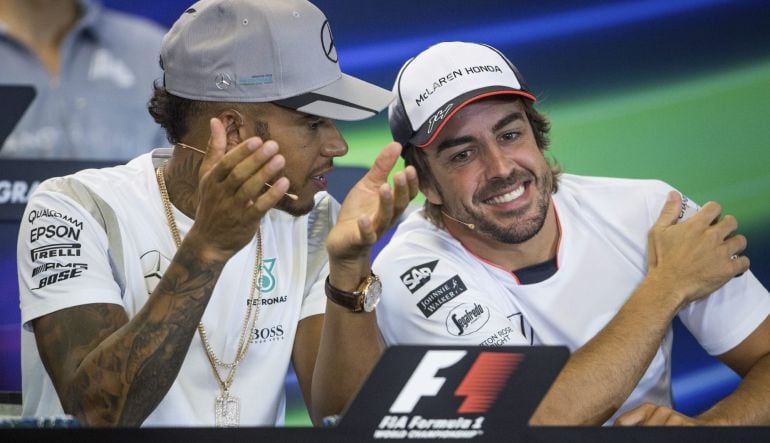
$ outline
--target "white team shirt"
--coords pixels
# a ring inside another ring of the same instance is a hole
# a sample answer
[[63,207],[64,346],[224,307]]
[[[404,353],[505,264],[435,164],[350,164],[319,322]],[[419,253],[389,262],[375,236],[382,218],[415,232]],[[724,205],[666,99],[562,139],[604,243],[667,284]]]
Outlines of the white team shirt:
[[[374,270],[383,279],[383,295],[377,309],[378,323],[387,344],[421,344],[507,346],[524,345],[566,345],[572,353],[593,337],[612,319],[646,274],[646,248],[648,231],[657,219],[671,187],[661,181],[599,178],[564,174],[553,198],[561,233],[557,256],[557,272],[544,280],[530,284],[520,284],[513,273],[475,256],[447,231],[437,228],[417,210],[401,224],[391,240],[375,260]],[[706,298],[690,304],[678,316],[710,355],[719,355],[735,347],[753,331],[770,313],[770,295],[749,271]],[[628,399],[610,420],[644,402],[671,406],[671,377],[670,358],[673,334],[670,327],[648,369]],[[687,200],[681,214],[686,218],[699,208]]]
[[[82,171],[71,176],[49,180],[41,185],[30,200],[21,225],[18,248],[18,261],[22,323],[23,415],[50,416],[64,413],[37,351],[30,321],[57,310],[90,303],[109,303],[122,305],[131,319],[142,308],[177,250],[165,217],[154,170],[171,151],[164,149],[140,156],[125,165],[107,169]],[[243,426],[270,426],[283,424],[285,401],[283,385],[290,361],[298,321],[326,310],[323,282],[329,268],[323,241],[335,220],[339,205],[327,193],[318,193],[314,210],[308,216],[294,217],[282,211],[270,210],[261,223],[263,250],[260,313],[256,327],[249,332],[250,349],[238,367],[230,392],[240,398],[240,419]],[[247,307],[256,255],[256,237],[226,263],[202,319],[215,354],[223,361],[233,362]],[[214,426],[214,402],[220,391],[200,338],[196,332],[177,378],[164,398],[142,426]],[[174,214],[182,238],[189,231],[193,221],[174,208]]]

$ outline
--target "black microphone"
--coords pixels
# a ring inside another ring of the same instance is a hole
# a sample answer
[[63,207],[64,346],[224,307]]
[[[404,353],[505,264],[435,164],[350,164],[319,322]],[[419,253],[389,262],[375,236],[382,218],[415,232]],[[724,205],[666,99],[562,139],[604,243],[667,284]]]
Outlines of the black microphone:
[[453,217],[448,214],[444,211],[442,209],[442,214],[448,218],[467,227],[467,228],[471,230],[475,230],[475,224],[471,223],[467,223]]

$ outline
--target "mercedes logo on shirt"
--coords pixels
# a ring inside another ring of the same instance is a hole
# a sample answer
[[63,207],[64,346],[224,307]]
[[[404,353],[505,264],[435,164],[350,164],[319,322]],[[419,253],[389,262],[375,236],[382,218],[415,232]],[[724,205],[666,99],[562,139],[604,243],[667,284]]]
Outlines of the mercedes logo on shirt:
[[226,73],[221,73],[216,76],[215,83],[216,87],[221,90],[230,88],[233,84],[231,77]]
[[331,61],[335,63],[338,63],[338,58],[333,36],[331,32],[330,25],[327,19],[322,25],[321,34],[321,41],[323,50],[326,57]]

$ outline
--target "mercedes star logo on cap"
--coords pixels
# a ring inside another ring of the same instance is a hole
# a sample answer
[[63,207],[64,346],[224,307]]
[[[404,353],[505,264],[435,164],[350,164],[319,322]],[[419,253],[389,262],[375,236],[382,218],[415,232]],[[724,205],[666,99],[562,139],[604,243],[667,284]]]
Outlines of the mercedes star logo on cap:
[[233,83],[231,77],[226,73],[221,73],[216,76],[215,83],[217,88],[221,90],[230,88]]
[[332,62],[337,63],[338,59],[333,37],[328,20],[325,20],[322,26],[321,33],[321,41],[325,56]]

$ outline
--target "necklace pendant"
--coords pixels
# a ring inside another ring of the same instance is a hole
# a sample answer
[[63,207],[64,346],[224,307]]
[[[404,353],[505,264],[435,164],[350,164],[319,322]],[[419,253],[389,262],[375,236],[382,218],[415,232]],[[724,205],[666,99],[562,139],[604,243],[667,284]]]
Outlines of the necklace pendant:
[[229,391],[226,390],[217,397],[215,403],[215,427],[238,427],[240,422],[239,411],[239,400],[237,397],[230,395]]

